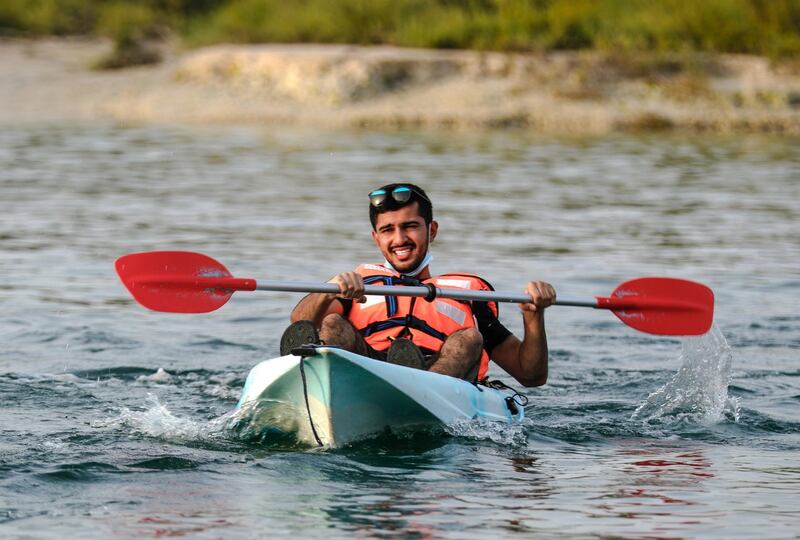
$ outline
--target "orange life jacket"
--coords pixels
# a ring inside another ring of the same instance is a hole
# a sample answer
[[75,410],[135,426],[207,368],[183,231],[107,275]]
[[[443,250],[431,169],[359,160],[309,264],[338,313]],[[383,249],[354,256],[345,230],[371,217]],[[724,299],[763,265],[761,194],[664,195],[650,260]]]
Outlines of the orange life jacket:
[[[478,327],[470,303],[456,300],[437,298],[430,302],[422,298],[384,296],[368,296],[365,303],[353,302],[347,318],[359,331],[371,347],[380,351],[388,349],[393,339],[403,336],[408,337],[421,348],[436,352],[440,350],[446,338],[457,330]],[[458,288],[478,290],[492,290],[491,286],[478,276],[458,273],[441,275],[416,283],[429,284],[439,288]],[[409,285],[409,280],[381,265],[363,264],[354,270],[361,275],[366,285]],[[489,356],[484,348],[481,356],[478,380],[484,379],[488,370]],[[498,312],[497,303],[489,302],[489,306],[496,317]]]

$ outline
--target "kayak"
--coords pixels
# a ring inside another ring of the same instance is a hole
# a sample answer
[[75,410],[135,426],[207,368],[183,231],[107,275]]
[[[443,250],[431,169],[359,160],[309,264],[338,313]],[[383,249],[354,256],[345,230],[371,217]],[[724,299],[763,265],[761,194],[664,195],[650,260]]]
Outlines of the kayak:
[[471,419],[486,419],[506,423],[521,421],[524,417],[523,407],[518,404],[516,393],[509,389],[499,389],[473,384],[457,378],[379,361],[337,348],[321,346],[309,351],[307,356],[287,355],[263,361],[250,370],[236,409],[240,417],[246,418],[248,431],[263,432],[275,431],[296,437],[299,443],[334,448],[385,433],[432,427],[440,427]]

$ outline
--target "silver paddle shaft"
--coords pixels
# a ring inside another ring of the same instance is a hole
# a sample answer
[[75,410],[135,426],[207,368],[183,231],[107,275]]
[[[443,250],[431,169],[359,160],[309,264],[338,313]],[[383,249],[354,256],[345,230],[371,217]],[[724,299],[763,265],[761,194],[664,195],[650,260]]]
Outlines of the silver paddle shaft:
[[[453,299],[463,301],[487,301],[517,303],[527,303],[532,300],[527,294],[496,291],[487,291],[467,289],[445,288],[417,286],[384,286],[366,285],[365,290],[365,295],[386,296],[428,297]],[[336,284],[312,282],[263,280],[258,282],[256,290],[333,294],[339,294],[339,288]],[[593,297],[567,296],[561,296],[556,299],[555,305],[590,307],[597,307],[597,300]]]

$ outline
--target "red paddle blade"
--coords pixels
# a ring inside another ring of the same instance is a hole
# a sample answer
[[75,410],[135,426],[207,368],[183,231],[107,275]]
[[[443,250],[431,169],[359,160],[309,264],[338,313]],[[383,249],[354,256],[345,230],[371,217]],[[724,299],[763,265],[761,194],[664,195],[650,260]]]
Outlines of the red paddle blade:
[[703,284],[676,278],[647,277],[628,281],[618,286],[608,298],[598,297],[598,307],[612,310],[616,316],[626,324],[640,331],[660,335],[699,335],[707,333],[713,321],[714,296],[712,290]]
[[226,303],[235,291],[244,288],[250,289],[248,281],[255,289],[255,282],[251,280],[240,280],[233,278],[226,268],[219,262],[205,255],[193,252],[171,251],[161,251],[129,254],[121,257],[115,263],[116,270],[123,283],[138,302],[150,310],[181,313],[202,313],[214,311]]

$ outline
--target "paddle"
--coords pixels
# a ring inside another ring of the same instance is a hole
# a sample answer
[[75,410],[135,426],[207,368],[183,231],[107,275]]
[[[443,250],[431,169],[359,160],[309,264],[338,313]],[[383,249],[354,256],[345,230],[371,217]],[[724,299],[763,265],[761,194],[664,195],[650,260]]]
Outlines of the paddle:
[[[318,293],[339,293],[338,285],[326,283],[291,281],[258,281],[247,278],[234,278],[221,263],[203,254],[178,251],[162,251],[129,254],[119,258],[114,264],[120,279],[138,302],[151,310],[182,313],[202,313],[214,311],[224,305],[235,291],[261,290]],[[681,279],[658,277],[644,277],[622,283],[607,297],[567,297],[559,294],[555,305],[587,307],[610,310],[628,326],[647,333],[662,335],[698,335],[708,332],[713,319],[713,291],[704,285]],[[367,285],[364,292],[368,295],[423,297],[427,299],[444,298],[466,301],[489,301],[523,303],[531,301],[526,294],[505,292],[419,286],[375,286]]]

